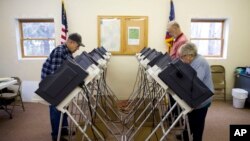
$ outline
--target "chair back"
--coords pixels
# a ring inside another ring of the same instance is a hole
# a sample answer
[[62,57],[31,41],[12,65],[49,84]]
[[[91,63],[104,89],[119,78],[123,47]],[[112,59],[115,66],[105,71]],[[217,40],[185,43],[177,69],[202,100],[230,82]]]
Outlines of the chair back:
[[223,66],[219,65],[212,65],[211,68],[212,75],[212,79],[214,84],[214,88],[216,89],[220,89],[224,88],[225,84],[225,68]]
[[211,68],[212,78],[214,86],[215,92],[216,94],[216,90],[219,94],[220,93],[224,94],[224,100],[226,100],[226,79],[225,70],[224,66],[220,65],[211,65],[210,68]]
[[18,89],[17,93],[18,91],[20,95],[21,93],[21,88],[22,82],[20,78],[15,76],[13,77],[11,77],[17,80],[17,84],[16,82],[13,86],[19,86],[17,87]]

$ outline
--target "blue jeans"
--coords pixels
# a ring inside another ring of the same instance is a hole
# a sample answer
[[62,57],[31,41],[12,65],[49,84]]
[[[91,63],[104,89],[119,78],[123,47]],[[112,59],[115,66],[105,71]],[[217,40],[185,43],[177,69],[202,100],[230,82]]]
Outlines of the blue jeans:
[[[52,137],[57,137],[58,133],[60,120],[61,112],[57,110],[55,106],[50,105],[49,107],[50,113],[50,118],[52,131],[51,133]],[[66,127],[67,128],[62,128],[62,132],[67,132],[68,123],[67,118],[68,116],[65,114],[63,114],[63,118],[62,127]]]

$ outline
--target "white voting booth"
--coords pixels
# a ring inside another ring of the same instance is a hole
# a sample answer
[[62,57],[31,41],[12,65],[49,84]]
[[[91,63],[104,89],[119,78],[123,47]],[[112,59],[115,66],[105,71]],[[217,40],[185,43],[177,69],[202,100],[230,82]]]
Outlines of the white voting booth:
[[[133,140],[135,135],[139,132],[155,110],[159,108],[168,96],[170,94],[172,95],[176,102],[173,106],[168,109],[163,110],[158,113],[161,118],[153,128],[152,132],[143,140],[151,140],[151,138],[157,131],[160,127],[161,132],[162,132],[160,140],[166,140],[166,137],[171,130],[173,129],[175,124],[182,118],[186,119],[186,114],[193,109],[190,107],[173,92],[158,76],[158,75],[167,64],[171,61],[169,56],[165,55],[157,59],[163,59],[160,61],[158,61],[160,68],[156,65],[151,65],[154,67],[150,67],[148,64],[156,58],[162,54],[151,53],[155,51],[149,51],[151,55],[146,53],[142,54],[137,54],[138,62],[140,62],[139,71],[142,79],[141,82],[146,82],[149,84],[138,84],[140,85],[144,85],[137,88],[141,88],[148,87],[150,92],[145,94],[144,96],[140,96],[139,92],[143,90],[136,90],[132,95],[128,101],[134,102],[134,99],[141,99],[136,101],[138,102],[131,105],[136,105],[132,111],[129,115],[133,115],[138,109],[135,108],[140,107],[147,99],[150,99],[150,102],[148,102],[144,109],[135,120],[134,124],[130,127],[126,134],[123,136],[123,140]],[[172,124],[167,127],[164,123],[169,115],[170,117],[171,112],[178,104],[181,108],[179,116],[174,120]],[[136,126],[137,122],[143,117],[143,121]],[[167,106],[172,106],[170,105],[164,105]],[[152,98],[152,93],[154,95]],[[145,115],[146,111],[148,113]],[[125,118],[128,120],[130,118]],[[127,123],[128,121],[124,122]],[[149,111],[146,110],[149,109]]]
[[[170,79],[166,73],[166,69],[172,61],[167,53],[163,54],[154,49],[146,48],[136,55],[138,61],[139,67],[135,84],[135,88],[131,94],[126,105],[122,110],[117,108],[118,99],[110,88],[106,82],[106,72],[111,54],[102,47],[92,50],[90,53],[84,52],[73,60],[69,60],[56,74],[45,79],[39,84],[39,89],[35,92],[48,103],[55,105],[58,110],[67,114],[72,124],[70,125],[71,131],[77,131],[77,137],[73,137],[69,134],[69,140],[102,140],[100,141],[109,140],[125,141],[142,140],[168,140],[168,136],[178,122],[182,127],[182,129],[187,128],[190,134],[188,121],[186,115],[206,97],[198,101],[194,104],[184,100],[182,96],[169,87],[169,82],[166,78]],[[180,109],[177,117],[172,116],[172,111],[176,108]],[[171,104],[168,100],[170,94],[176,102]],[[62,125],[62,117],[60,123],[60,130]],[[53,90],[56,88],[61,88],[61,90]],[[60,133],[57,138],[60,140]],[[189,134],[190,139],[193,137]],[[65,85],[63,82],[67,82]]]

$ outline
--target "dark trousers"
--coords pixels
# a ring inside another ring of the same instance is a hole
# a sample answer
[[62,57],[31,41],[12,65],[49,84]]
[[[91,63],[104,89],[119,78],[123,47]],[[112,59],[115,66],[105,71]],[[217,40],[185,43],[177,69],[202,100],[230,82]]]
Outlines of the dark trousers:
[[[56,138],[58,134],[60,120],[61,112],[57,110],[55,106],[50,105],[49,107],[50,113],[50,118],[52,131],[51,133],[52,137]],[[63,118],[62,127],[68,127],[68,123],[67,118],[68,116],[65,114],[63,114]],[[67,128],[62,128],[62,133],[66,133],[67,132]]]
[[195,109],[191,112],[188,115],[189,123],[191,132],[193,135],[193,141],[202,141],[202,137],[204,129],[205,124],[205,120],[208,109],[208,107],[206,107],[199,109]]

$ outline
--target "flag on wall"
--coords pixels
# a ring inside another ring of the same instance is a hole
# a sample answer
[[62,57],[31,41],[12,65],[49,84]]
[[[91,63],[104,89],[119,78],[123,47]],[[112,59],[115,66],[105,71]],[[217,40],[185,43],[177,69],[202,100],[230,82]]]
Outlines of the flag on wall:
[[[168,49],[169,53],[173,44],[173,38],[167,31],[166,34],[165,39]],[[175,19],[175,14],[173,1],[171,0],[170,1],[170,8],[169,21],[171,21]]]
[[62,13],[61,18],[62,22],[61,20],[62,24],[61,31],[61,44],[65,43],[67,37],[68,27],[67,22],[66,11],[64,5],[64,1],[62,1]]

